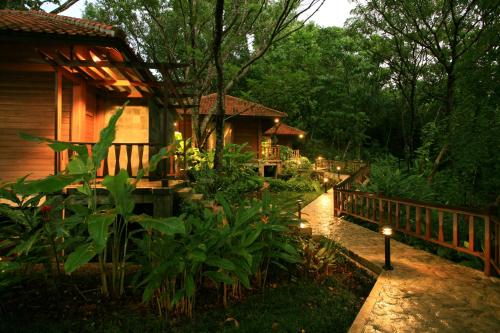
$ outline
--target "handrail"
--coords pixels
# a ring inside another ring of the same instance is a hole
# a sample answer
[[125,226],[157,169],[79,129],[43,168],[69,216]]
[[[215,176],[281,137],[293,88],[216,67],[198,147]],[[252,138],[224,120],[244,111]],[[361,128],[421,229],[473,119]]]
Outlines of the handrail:
[[500,275],[500,222],[497,216],[487,211],[461,207],[455,207],[406,199],[389,197],[380,194],[358,191],[354,185],[361,183],[369,174],[369,167],[365,167],[333,187],[334,216],[347,215],[381,226],[390,224],[394,230],[442,246],[480,258],[484,263],[484,273],[488,276],[492,274],[492,270]]
[[[115,143],[111,144],[105,159],[102,161],[101,166],[97,171],[97,177],[102,178],[108,175],[115,175],[122,169],[126,169],[130,177],[136,177],[139,170],[143,169],[148,166],[150,157],[153,155],[153,151],[158,150],[165,145],[157,143],[146,143],[142,142],[136,143]],[[165,178],[168,176],[174,176],[178,175],[178,170],[176,156],[172,155],[167,157],[168,161],[168,165],[159,166],[158,178]],[[59,153],[58,157],[60,161],[60,171],[64,170],[75,152],[71,149]],[[94,142],[68,142],[74,145],[85,145],[90,154]],[[150,178],[154,175],[146,174],[143,178]]]

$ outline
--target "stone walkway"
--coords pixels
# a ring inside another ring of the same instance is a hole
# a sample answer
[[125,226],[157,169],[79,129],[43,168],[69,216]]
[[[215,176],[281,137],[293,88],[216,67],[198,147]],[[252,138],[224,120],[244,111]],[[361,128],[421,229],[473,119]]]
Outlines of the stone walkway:
[[458,265],[434,255],[391,240],[392,259],[393,271],[384,271],[382,267],[384,263],[384,241],[382,235],[339,218],[333,218],[332,190],[322,195],[303,209],[303,218],[307,219],[315,234],[322,234],[335,240],[348,250],[352,256],[378,274],[379,278],[353,324],[349,332],[489,332],[500,332],[500,279],[486,277],[482,272]]

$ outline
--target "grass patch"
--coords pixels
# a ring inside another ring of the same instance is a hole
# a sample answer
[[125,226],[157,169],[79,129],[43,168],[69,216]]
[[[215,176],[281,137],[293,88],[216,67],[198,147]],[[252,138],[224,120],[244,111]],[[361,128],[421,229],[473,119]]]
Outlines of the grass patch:
[[[81,305],[75,294],[75,302],[66,305],[51,303],[46,306],[53,311],[45,312],[37,303],[35,298],[31,304],[24,304],[24,313],[13,314],[9,311],[3,312],[0,327],[0,332],[49,332],[53,333],[64,332],[96,332],[100,333],[125,332],[294,332],[346,332],[349,328],[364,300],[359,293],[340,278],[330,277],[320,283],[311,279],[302,278],[295,282],[287,282],[279,285],[273,284],[261,292],[248,296],[243,300],[230,306],[226,309],[220,306],[199,311],[193,320],[171,321],[158,320],[147,308],[131,298],[118,303],[113,302]],[[55,318],[54,306],[63,312],[65,307],[72,307],[70,316],[61,312],[60,318]],[[61,302],[66,303],[64,296]]]
[[311,280],[301,280],[295,283],[289,283],[273,288],[266,289],[261,293],[250,296],[241,303],[232,306],[227,309],[217,309],[205,312],[193,321],[174,328],[173,332],[303,332],[343,332],[347,331],[355,317],[360,305],[357,297],[338,281],[334,279],[327,279],[321,284]]

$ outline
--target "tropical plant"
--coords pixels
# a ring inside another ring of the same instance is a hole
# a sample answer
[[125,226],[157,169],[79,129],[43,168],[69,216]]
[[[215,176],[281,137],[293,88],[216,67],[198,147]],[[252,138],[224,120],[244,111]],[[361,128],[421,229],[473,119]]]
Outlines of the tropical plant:
[[246,150],[246,145],[228,144],[224,147],[223,162],[222,166],[219,171],[212,170],[213,162],[213,152],[202,153],[202,162],[198,164],[196,168],[192,169],[191,171],[196,181],[195,188],[199,193],[203,193],[206,198],[214,198],[217,193],[223,194],[230,201],[235,203],[241,201],[250,193],[256,191],[262,187],[262,180],[252,166],[251,162],[254,158],[254,153]]
[[264,285],[269,267],[275,265],[285,269],[285,263],[297,263],[301,261],[297,251],[295,241],[288,234],[288,227],[295,219],[291,216],[282,214],[280,208],[272,205],[269,196],[265,194],[262,201],[254,201],[247,207],[234,207],[220,194],[216,198],[220,208],[214,212],[206,209],[202,216],[188,215],[181,216],[187,232],[174,235],[160,236],[157,232],[149,233],[141,240],[137,242],[142,258],[143,267],[140,273],[143,281],[138,284],[145,287],[143,297],[145,301],[151,301],[161,316],[166,317],[175,312],[192,317],[197,291],[204,285],[210,284],[222,289],[222,304],[227,305],[230,294],[235,297],[241,296],[242,288],[250,289],[253,276],[259,286]]
[[[15,211],[2,205],[2,213],[7,215],[13,225],[7,229],[13,233],[17,231],[20,237],[11,253],[27,254],[39,239],[48,241],[57,264],[59,262],[60,243],[72,246],[76,240],[80,240],[73,252],[69,254],[65,260],[64,267],[66,273],[71,273],[97,256],[101,275],[101,288],[103,295],[107,296],[111,293],[115,298],[124,294],[124,285],[129,239],[133,234],[129,232],[129,223],[137,223],[141,227],[135,232],[156,230],[165,234],[184,233],[184,226],[179,219],[164,219],[133,215],[135,205],[132,196],[135,186],[147,172],[153,172],[161,159],[169,153],[166,148],[162,148],[156,155],[152,156],[148,168],[139,170],[136,178],[132,182],[126,170],[121,170],[115,175],[108,175],[100,183],[97,179],[97,171],[106,157],[109,149],[115,138],[116,124],[124,109],[122,106],[114,114],[105,128],[101,131],[99,141],[93,146],[90,154],[85,146],[22,134],[25,139],[45,144],[58,153],[70,149],[75,153],[65,169],[62,173],[39,180],[29,181],[23,178],[3,189],[1,193],[17,205],[19,209]],[[64,200],[71,215],[63,219],[61,197],[53,195],[72,183],[78,183],[77,193]],[[102,206],[98,205],[97,194],[98,185],[106,188],[109,193],[109,204]],[[68,234],[68,226],[74,226],[70,221],[78,222],[85,227],[81,239]],[[111,258],[111,275],[107,269],[108,250]],[[44,196],[48,198],[46,204],[38,208],[40,202]],[[45,218],[54,220],[52,224],[43,223]],[[4,241],[4,246],[13,246],[12,241]]]

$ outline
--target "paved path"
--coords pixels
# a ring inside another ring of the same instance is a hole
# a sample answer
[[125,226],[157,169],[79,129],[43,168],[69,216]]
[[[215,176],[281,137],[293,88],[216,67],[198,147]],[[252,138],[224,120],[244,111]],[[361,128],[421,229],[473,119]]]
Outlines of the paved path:
[[338,218],[333,218],[332,190],[328,194],[324,194],[303,209],[304,217],[309,222],[314,234],[322,234],[336,240],[362,262],[380,275],[375,285],[352,326],[349,332],[485,332],[489,333],[500,332],[500,279],[485,277],[482,272],[458,265],[439,257],[392,240],[391,246],[394,271],[384,271],[382,267],[384,262],[384,243],[382,235]]

